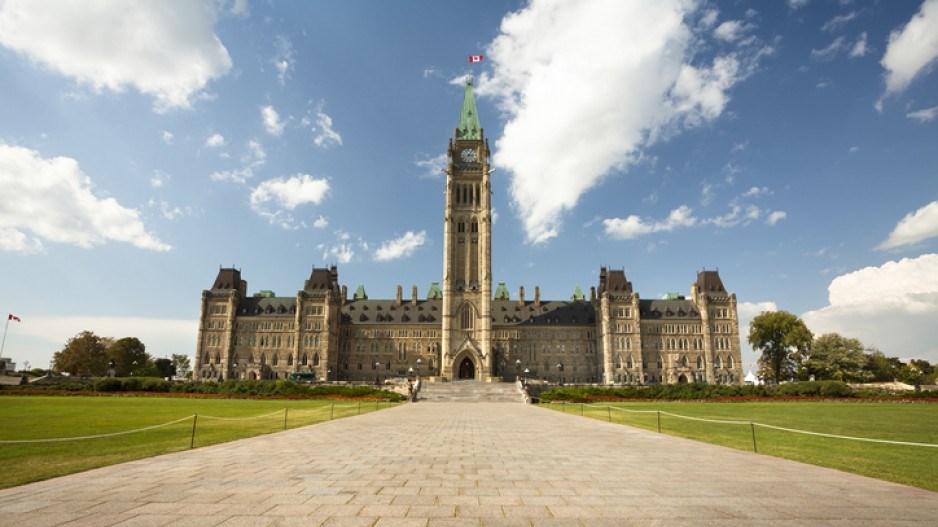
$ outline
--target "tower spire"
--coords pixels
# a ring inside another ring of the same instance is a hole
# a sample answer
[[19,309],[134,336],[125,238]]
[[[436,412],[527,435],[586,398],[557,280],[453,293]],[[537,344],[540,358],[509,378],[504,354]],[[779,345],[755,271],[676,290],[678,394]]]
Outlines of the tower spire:
[[458,125],[456,129],[456,135],[455,139],[481,140],[481,127],[479,121],[474,95],[472,78],[470,77],[466,83],[465,92]]

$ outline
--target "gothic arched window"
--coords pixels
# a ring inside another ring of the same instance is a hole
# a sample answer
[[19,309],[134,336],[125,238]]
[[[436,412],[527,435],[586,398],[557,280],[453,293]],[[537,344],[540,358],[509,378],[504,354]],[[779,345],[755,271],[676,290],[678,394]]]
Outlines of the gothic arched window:
[[464,330],[472,330],[474,327],[474,313],[473,309],[471,305],[467,303],[468,304],[464,304],[461,310],[461,328]]

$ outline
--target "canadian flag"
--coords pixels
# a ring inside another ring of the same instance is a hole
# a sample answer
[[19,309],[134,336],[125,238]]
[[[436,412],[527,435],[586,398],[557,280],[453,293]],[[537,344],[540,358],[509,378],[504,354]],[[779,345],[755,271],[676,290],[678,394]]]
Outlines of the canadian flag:
[[8,314],[8,321],[10,320],[18,322],[21,322],[21,320],[19,317],[12,314]]
[[480,62],[485,58],[481,55],[470,55],[469,58],[469,62],[471,63],[475,63]]

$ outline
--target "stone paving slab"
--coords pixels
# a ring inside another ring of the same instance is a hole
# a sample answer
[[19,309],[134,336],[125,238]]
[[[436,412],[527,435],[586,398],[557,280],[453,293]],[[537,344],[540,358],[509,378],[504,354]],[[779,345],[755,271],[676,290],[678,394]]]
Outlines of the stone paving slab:
[[742,452],[535,407],[509,403],[418,403],[280,433],[117,465],[0,491],[0,524],[18,527],[310,526],[423,527],[454,526],[521,526],[738,525],[742,523],[772,526],[830,525],[843,527],[938,525],[938,493],[751,453]]

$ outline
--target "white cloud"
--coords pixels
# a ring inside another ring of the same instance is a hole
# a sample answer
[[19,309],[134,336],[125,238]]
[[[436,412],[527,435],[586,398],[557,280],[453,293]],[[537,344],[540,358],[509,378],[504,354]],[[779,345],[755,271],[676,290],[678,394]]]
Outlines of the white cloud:
[[896,93],[905,89],[916,77],[930,69],[938,55],[938,0],[925,0],[918,11],[903,28],[894,30],[890,35],[886,51],[881,61],[882,66],[886,69],[886,94]]
[[[0,200],[0,247],[26,253],[32,253],[42,250],[42,240],[71,244],[86,248],[104,244],[109,240],[130,243],[140,248],[161,251],[172,249],[146,230],[137,210],[124,207],[111,197],[99,198],[92,191],[93,186],[90,178],[81,171],[76,160],[66,157],[42,158],[37,151],[0,143],[0,187],[7,199]],[[32,237],[25,234],[23,230],[31,231]]]
[[[323,112],[321,103],[316,112],[316,127],[318,127],[318,133],[314,138],[314,142],[318,147],[327,148],[331,146],[342,145],[342,139],[340,134],[333,129],[333,123],[332,118]],[[314,131],[317,129],[314,126]]]
[[150,182],[151,187],[155,188],[159,188],[163,186],[171,177],[170,175],[159,170],[154,170],[154,175],[151,177]]
[[768,225],[773,226],[783,219],[787,218],[787,213],[783,211],[772,211],[767,215],[766,222]]
[[749,142],[748,140],[738,143],[734,143],[732,147],[731,148],[731,153],[737,153],[743,151],[744,151],[748,148]]
[[367,251],[369,245],[359,237],[355,240],[352,239],[352,235],[345,231],[339,230],[335,231],[336,241],[331,245],[321,244],[317,245],[317,249],[323,250],[323,260],[346,264],[351,262],[355,256],[356,252],[356,248]]
[[96,2],[58,2],[54,4],[29,0],[9,0],[0,4],[0,44],[23,54],[33,62],[88,86],[97,91],[108,90],[121,93],[128,85],[154,98],[156,111],[190,107],[192,99],[201,93],[209,81],[227,73],[233,65],[227,51],[213,30],[217,15],[214,3],[148,1]]
[[882,266],[865,268],[836,277],[829,285],[829,306],[805,313],[803,318],[810,329],[817,334],[835,332],[860,339],[864,344],[877,347],[888,355],[906,358],[924,358],[933,362],[938,360],[938,326],[934,323],[938,318],[938,254],[926,254],[917,258],[886,262]]
[[166,220],[173,221],[183,216],[189,215],[193,215],[193,210],[189,207],[182,208],[177,206],[171,206],[166,200],[160,200],[150,199],[148,205],[159,210],[161,216]]
[[278,82],[281,86],[285,85],[286,80],[290,78],[290,74],[294,67],[293,47],[291,42],[285,35],[278,35],[275,39],[275,44],[277,51],[275,55],[271,60],[278,72]]
[[714,30],[713,34],[715,38],[728,42],[734,42],[738,40],[747,32],[755,28],[755,26],[736,20],[731,20],[722,23]]
[[[751,346],[748,342],[748,337],[752,319],[765,312],[774,312],[779,310],[775,302],[767,301],[762,302],[738,302],[737,307],[738,323],[740,340],[743,351],[743,359],[746,363],[744,369],[748,369],[749,365],[755,363],[758,358],[758,354],[752,352]],[[753,368],[754,372],[758,370]]]
[[385,261],[403,258],[409,256],[418,248],[426,242],[426,231],[421,231],[417,233],[409,231],[402,236],[398,238],[384,242],[374,253],[375,260],[380,261]]
[[896,226],[885,241],[879,245],[877,249],[890,249],[914,244],[933,237],[938,237],[938,201],[934,201],[906,215]]
[[286,229],[295,229],[306,224],[296,220],[289,212],[304,204],[320,204],[328,193],[330,188],[329,182],[325,179],[319,179],[307,174],[297,174],[289,178],[277,178],[265,181],[253,190],[250,196],[251,208],[259,215],[267,219],[271,223],[277,224]]
[[693,217],[691,209],[684,204],[676,209],[672,210],[667,219],[662,221],[646,221],[635,215],[630,215],[626,219],[616,218],[603,220],[606,235],[614,239],[627,240],[651,233],[662,232],[668,232],[681,227],[690,227],[696,224],[697,220]]
[[222,135],[218,133],[214,133],[206,139],[203,146],[206,148],[218,148],[224,146],[226,143],[226,139]]
[[868,51],[868,46],[867,41],[868,37],[866,32],[862,32],[860,36],[854,44],[849,53],[849,57],[852,58],[862,57],[866,55]]
[[703,182],[701,189],[701,204],[705,206],[710,204],[716,195],[714,189],[715,185],[709,182]]
[[796,10],[801,8],[805,6],[809,3],[809,0],[787,0],[788,7],[792,10]]
[[860,14],[856,11],[851,11],[850,13],[835,16],[823,25],[821,29],[825,31],[836,31],[855,19]]
[[241,159],[242,167],[237,169],[213,172],[209,177],[214,181],[231,181],[236,183],[243,184],[249,179],[254,176],[254,171],[265,164],[267,155],[260,143],[253,140],[247,143],[248,151]]
[[741,195],[741,197],[756,197],[760,196],[771,195],[772,191],[767,187],[752,187]]
[[21,312],[22,323],[17,326],[17,332],[10,332],[7,344],[8,348],[20,350],[22,360],[28,360],[35,367],[45,367],[52,358],[52,350],[60,349],[64,342],[85,330],[93,331],[96,335],[120,338],[131,336],[139,338],[146,346],[148,353],[156,357],[168,357],[172,354],[187,354],[194,350],[197,339],[198,321],[193,319],[159,319],[139,317],[105,316],[74,316],[48,317]]
[[249,5],[247,0],[230,0],[230,13],[237,16],[243,17],[247,17],[250,13]]
[[272,136],[280,136],[283,132],[285,125],[284,121],[281,121],[278,113],[271,105],[261,107],[262,122],[267,133]]
[[929,122],[935,119],[938,115],[938,106],[922,109],[911,112],[906,115],[908,118],[917,120],[921,123]]
[[444,170],[448,162],[447,155],[445,152],[433,157],[430,157],[424,154],[414,161],[414,164],[421,169],[420,177],[430,179],[437,179],[442,177]]
[[508,119],[495,150],[494,164],[511,172],[511,198],[530,242],[541,243],[559,234],[564,213],[575,207],[580,196],[614,171],[624,170],[639,158],[644,147],[678,133],[681,129],[715,119],[722,113],[729,99],[727,90],[749,74],[764,49],[736,49],[733,54],[715,57],[710,64],[690,64],[700,41],[689,24],[700,4],[687,0],[671,0],[645,3],[610,0],[587,0],[575,2],[534,1],[502,18],[500,33],[485,49],[492,71],[478,77],[477,93],[495,98]]
[[861,151],[860,147],[856,146],[851,146],[849,149],[848,153],[851,154],[855,154]]
[[718,19],[719,13],[718,9],[709,9],[705,11],[698,22],[698,27],[702,30],[707,30],[713,27]]
[[319,229],[323,229],[327,227],[329,223],[327,219],[324,216],[320,215],[313,223],[313,227]]
[[811,57],[816,60],[827,61],[831,60],[837,56],[845,47],[845,40],[843,36],[839,36],[831,44],[824,48],[820,49],[811,49]]
[[172,145],[174,141],[174,136],[175,135],[170,132],[165,130],[161,132],[161,137],[164,143],[168,145]]

